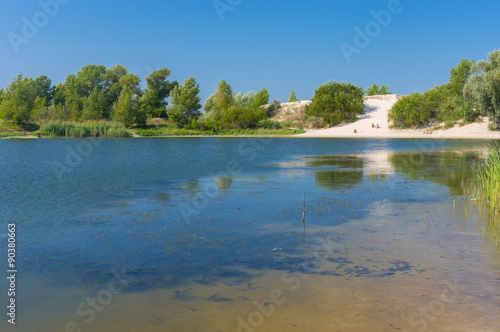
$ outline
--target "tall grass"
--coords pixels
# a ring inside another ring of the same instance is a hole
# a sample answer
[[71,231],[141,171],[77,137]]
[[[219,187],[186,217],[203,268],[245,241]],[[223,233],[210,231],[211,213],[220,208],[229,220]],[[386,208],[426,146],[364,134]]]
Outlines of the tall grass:
[[210,130],[182,129],[168,128],[159,128],[155,129],[139,129],[134,132],[137,134],[143,136],[240,136],[282,136],[299,134],[304,132],[303,130],[283,129],[264,129],[260,128],[256,129],[232,129]]
[[39,131],[41,135],[47,136],[80,138],[87,137],[128,137],[131,135],[128,129],[124,126],[115,122],[99,121],[93,121],[78,123],[80,122],[72,122],[60,121],[54,120],[56,121],[50,121],[42,124]]
[[481,207],[486,211],[487,215],[488,228],[490,228],[492,235],[496,238],[495,240],[498,246],[500,230],[500,146],[496,145],[497,146],[491,146],[491,150],[487,159],[484,163],[475,168],[474,172],[476,177],[477,183],[476,194],[479,198],[477,200]]

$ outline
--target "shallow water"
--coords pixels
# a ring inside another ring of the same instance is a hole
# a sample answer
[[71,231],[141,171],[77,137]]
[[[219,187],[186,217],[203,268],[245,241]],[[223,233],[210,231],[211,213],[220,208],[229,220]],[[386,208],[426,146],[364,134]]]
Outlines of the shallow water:
[[[500,253],[487,231],[482,230],[482,216],[469,202],[465,211],[464,197],[473,187],[471,167],[486,154],[488,142],[428,140],[271,139],[194,138],[188,139],[141,139],[0,141],[0,214],[4,229],[9,221],[17,224],[18,258],[17,331],[251,331],[495,331],[500,323]],[[2,332],[9,327],[5,320],[0,322]],[[304,192],[306,210],[303,224]],[[0,289],[8,289],[4,281]]]

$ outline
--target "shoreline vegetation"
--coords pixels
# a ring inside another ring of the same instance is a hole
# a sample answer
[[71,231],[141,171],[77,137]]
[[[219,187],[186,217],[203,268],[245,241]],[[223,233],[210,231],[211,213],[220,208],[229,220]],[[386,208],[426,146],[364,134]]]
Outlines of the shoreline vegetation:
[[213,94],[201,106],[200,88],[194,77],[186,78],[183,83],[168,80],[172,70],[165,68],[157,69],[145,77],[145,88],[139,76],[131,73],[121,64],[107,68],[101,65],[85,65],[78,73],[69,75],[64,82],[53,86],[51,80],[45,75],[34,78],[25,77],[21,74],[14,78],[8,87],[0,90],[0,138],[27,137],[40,134],[44,137],[122,137],[199,136],[272,136],[331,137],[436,138],[471,138],[500,139],[500,49],[490,53],[485,61],[463,60],[451,70],[449,82],[422,93],[415,92],[407,96],[391,94],[388,87],[375,84],[365,90],[359,86],[344,82],[329,81],[316,88],[310,101],[299,101],[293,88],[287,104],[276,100],[270,101],[270,93],[265,87],[258,91],[235,92],[224,79],[218,83]]
[[490,151],[486,160],[478,165],[474,170],[477,186],[475,192],[476,197],[472,200],[477,203],[481,209],[486,212],[486,226],[493,236],[497,247],[500,236],[500,145],[490,146]]

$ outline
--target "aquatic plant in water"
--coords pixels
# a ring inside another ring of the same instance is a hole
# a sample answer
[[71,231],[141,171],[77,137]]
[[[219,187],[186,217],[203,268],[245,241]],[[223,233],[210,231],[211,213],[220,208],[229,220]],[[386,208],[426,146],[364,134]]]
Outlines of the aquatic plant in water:
[[474,169],[474,172],[477,180],[476,195],[478,198],[476,200],[480,205],[480,206],[486,210],[488,226],[491,230],[497,244],[500,232],[500,146],[496,145],[497,146],[491,146],[491,150],[488,157],[484,162]]

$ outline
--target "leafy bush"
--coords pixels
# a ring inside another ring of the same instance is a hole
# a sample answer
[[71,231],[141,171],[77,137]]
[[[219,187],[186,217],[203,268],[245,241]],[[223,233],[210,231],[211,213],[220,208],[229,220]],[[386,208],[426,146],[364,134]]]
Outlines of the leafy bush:
[[282,128],[281,124],[277,121],[275,121],[268,119],[262,119],[264,120],[260,120],[257,125],[257,128],[270,129],[280,129]]
[[450,121],[446,121],[444,125],[444,129],[449,129],[454,127],[456,123],[454,122],[456,121],[448,120]]
[[323,118],[324,122],[332,126],[334,126],[345,121],[354,121],[357,114],[361,114],[363,111],[363,96],[364,92],[362,88],[348,83],[342,83],[330,81],[318,87],[315,91],[311,104],[308,105],[305,112],[307,116],[315,116]]
[[273,100],[269,105],[267,108],[267,116],[270,117],[277,113],[280,109],[281,108],[281,104],[279,100]]
[[259,108],[255,109],[243,106],[233,105],[226,111],[221,114],[220,119],[220,123],[222,128],[233,129],[244,129],[248,128],[255,127],[259,121],[267,118],[266,114],[266,110]]
[[394,104],[393,108],[389,111],[388,118],[392,123],[392,126],[398,128],[408,128],[417,127],[428,123],[432,115],[431,111],[432,107],[424,96],[423,94],[416,92],[401,99]]

